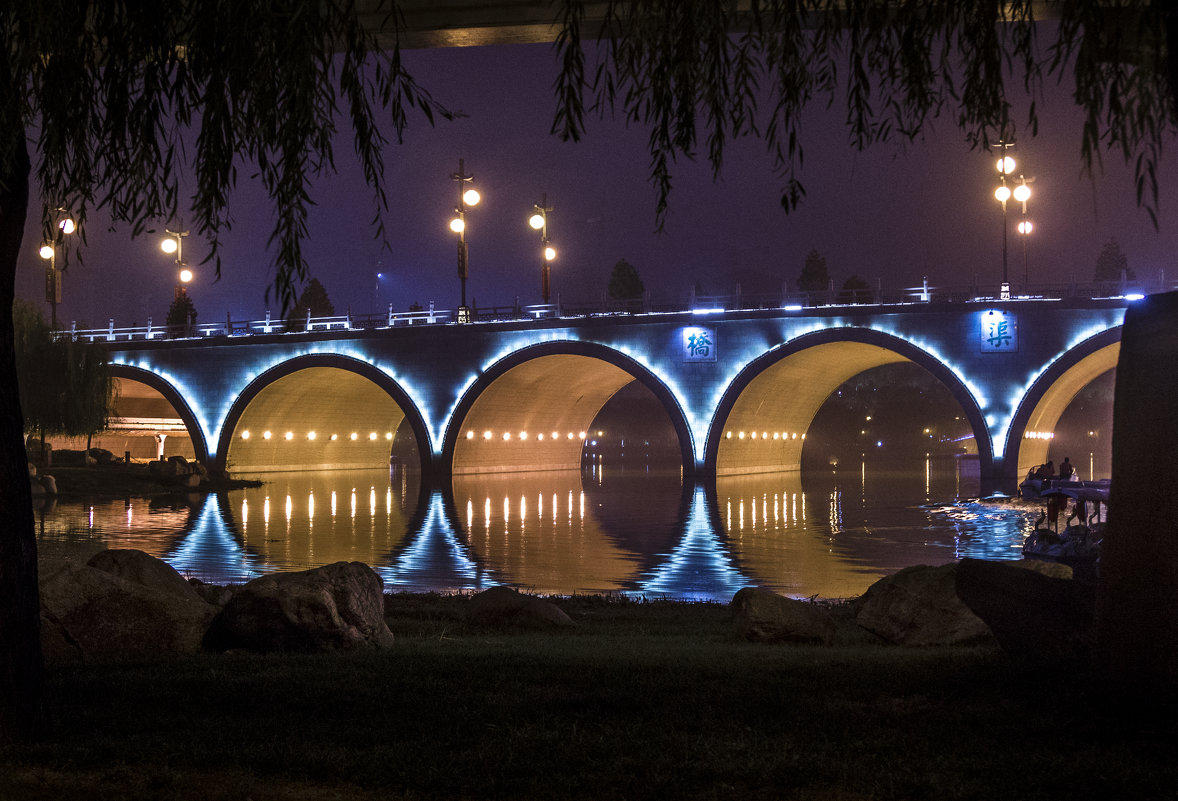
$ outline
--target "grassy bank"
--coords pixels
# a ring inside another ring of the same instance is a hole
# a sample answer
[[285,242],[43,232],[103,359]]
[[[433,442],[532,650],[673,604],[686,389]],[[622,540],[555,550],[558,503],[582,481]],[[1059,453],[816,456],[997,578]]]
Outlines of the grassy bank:
[[1174,798],[1178,780],[1171,721],[1133,724],[1101,708],[1100,694],[1082,677],[1048,679],[987,649],[824,648],[749,644],[732,639],[727,607],[711,604],[636,603],[583,598],[560,602],[580,625],[553,634],[468,628],[455,613],[463,599],[400,595],[388,608],[398,643],[387,653],[325,656],[205,656],[162,665],[94,666],[51,673],[53,731],[45,741],[0,753],[0,798],[7,799],[459,799],[981,799]]

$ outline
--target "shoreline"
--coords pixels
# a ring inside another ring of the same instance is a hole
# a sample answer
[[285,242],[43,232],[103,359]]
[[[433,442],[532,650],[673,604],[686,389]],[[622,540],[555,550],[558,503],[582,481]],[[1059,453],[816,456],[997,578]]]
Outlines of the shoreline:
[[[147,498],[198,493],[222,492],[237,489],[262,486],[264,482],[254,479],[236,479],[229,477],[212,477],[196,472],[180,475],[168,475],[161,471],[154,471],[145,463],[136,462],[129,465],[120,463],[88,466],[78,465],[43,466],[36,465],[36,476],[31,478],[34,485],[34,499],[90,497],[112,498],[139,497]],[[36,488],[45,477],[53,477],[56,491],[37,493]],[[195,478],[195,485],[189,482]]]

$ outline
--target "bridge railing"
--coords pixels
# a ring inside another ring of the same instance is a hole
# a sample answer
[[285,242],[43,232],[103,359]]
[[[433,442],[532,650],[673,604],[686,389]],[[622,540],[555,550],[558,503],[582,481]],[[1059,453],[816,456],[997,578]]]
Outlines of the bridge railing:
[[[1154,280],[1087,283],[1066,282],[1011,286],[1006,293],[994,286],[943,287],[931,285],[888,291],[867,288],[853,291],[831,289],[817,292],[741,293],[708,296],[691,292],[684,302],[653,302],[649,296],[627,300],[602,299],[590,302],[558,302],[545,304],[467,308],[464,322],[480,323],[652,313],[680,313],[689,311],[823,308],[856,304],[943,304],[1001,300],[1095,298],[1153,294],[1178,289],[1178,284],[1160,274]],[[390,305],[385,313],[307,317],[295,320],[272,318],[269,311],[263,320],[234,320],[228,316],[222,321],[180,326],[155,325],[118,327],[112,317],[106,328],[78,329],[76,323],[58,335],[85,342],[116,342],[219,338],[314,332],[391,329],[424,325],[455,324],[461,321],[458,309],[437,309],[432,305],[396,313]]]

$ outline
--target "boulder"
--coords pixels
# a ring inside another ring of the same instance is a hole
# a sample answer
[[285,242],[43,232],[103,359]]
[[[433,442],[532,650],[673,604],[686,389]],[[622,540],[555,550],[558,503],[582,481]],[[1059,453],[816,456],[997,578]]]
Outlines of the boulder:
[[510,587],[497,586],[472,596],[467,608],[467,621],[476,625],[493,626],[519,626],[528,628],[574,627],[574,621],[560,608],[549,602],[537,597],[522,594]]
[[205,640],[206,647],[219,651],[237,648],[262,652],[286,651],[319,652],[388,647],[394,638],[383,618],[383,583],[378,575],[366,564],[339,562],[302,572],[269,575],[254,580],[237,589],[213,621]]
[[39,483],[43,490],[44,494],[51,495],[57,495],[58,491],[55,477],[51,475],[41,475],[39,478]]
[[1032,569],[1022,569],[1015,563],[965,559],[960,564],[956,573],[957,594],[968,607],[989,626],[998,642],[1012,656],[1031,662],[1056,665],[1081,664],[1087,660],[1093,641],[1096,594],[1094,586],[1070,578],[1055,578]]
[[42,642],[46,663],[51,665],[72,663],[146,661],[199,652],[207,628],[217,609],[195,596],[185,598],[174,592],[157,589],[94,567],[67,562],[57,570],[42,578],[40,585]]
[[768,590],[752,587],[747,587],[738,591],[731,602],[734,624],[738,635],[747,640],[777,642],[813,643],[828,645],[834,643],[837,625],[828,610],[812,602],[801,601],[781,596]]
[[907,568],[874,583],[857,602],[856,623],[889,643],[912,646],[980,644],[993,643],[993,635],[984,621],[972,612],[957,596],[955,577],[957,565],[953,563],[936,567],[920,565]]
[[91,567],[104,571],[157,591],[174,595],[181,599],[191,601],[204,601],[184,577],[166,562],[137,549],[108,549],[96,554],[86,563]]
[[210,584],[208,584],[196,578],[189,578],[188,583],[193,590],[205,601],[215,606],[221,607],[225,606],[232,597],[233,593],[233,587]]

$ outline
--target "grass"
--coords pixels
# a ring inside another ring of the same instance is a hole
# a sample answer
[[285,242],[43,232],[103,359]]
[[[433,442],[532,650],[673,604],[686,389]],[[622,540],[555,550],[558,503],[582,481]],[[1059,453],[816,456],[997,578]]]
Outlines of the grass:
[[560,601],[579,626],[561,632],[497,631],[469,627],[458,614],[466,598],[394,595],[387,608],[398,643],[385,653],[315,656],[206,655],[165,664],[98,666],[56,671],[50,678],[54,730],[45,740],[0,752],[0,800],[14,799],[456,799],[983,799],[1174,798],[1178,783],[1172,721],[1159,715],[1149,724],[1109,712],[1088,680],[1054,681],[989,649],[828,648],[750,644],[733,639],[726,606],[579,598]]

